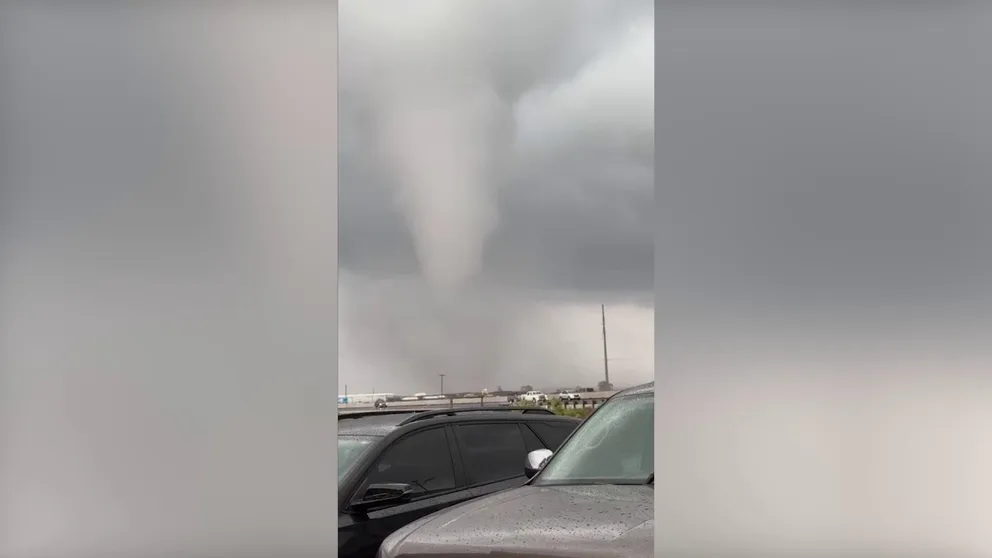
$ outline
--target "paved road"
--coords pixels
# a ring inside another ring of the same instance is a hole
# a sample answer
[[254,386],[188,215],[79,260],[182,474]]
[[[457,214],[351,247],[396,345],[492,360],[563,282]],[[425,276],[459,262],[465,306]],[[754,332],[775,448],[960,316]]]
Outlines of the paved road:
[[[449,406],[453,403],[447,399],[433,399],[431,400],[397,401],[388,403],[389,408],[418,407],[430,407]],[[454,399],[453,404],[458,405],[478,406],[501,405],[505,405],[509,403],[506,397],[489,397],[485,398],[464,398]],[[371,407],[369,403],[349,403],[338,405],[339,409],[356,409],[360,408]]]

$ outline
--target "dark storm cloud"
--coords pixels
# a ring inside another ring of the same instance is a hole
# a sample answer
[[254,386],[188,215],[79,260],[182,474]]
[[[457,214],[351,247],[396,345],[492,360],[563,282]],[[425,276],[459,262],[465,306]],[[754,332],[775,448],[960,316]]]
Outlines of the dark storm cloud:
[[558,340],[582,334],[542,322],[581,314],[596,337],[599,303],[639,305],[627,318],[639,332],[650,328],[645,307],[651,307],[652,266],[650,213],[653,185],[652,89],[653,61],[653,3],[604,0],[486,1],[430,0],[414,4],[401,1],[341,5],[340,264],[342,269],[341,378],[353,390],[422,391],[436,388],[438,372],[447,373],[446,389],[459,390],[543,382],[594,383],[599,373],[577,372],[572,350],[562,350]]
[[[588,2],[551,3],[531,16],[549,24],[535,35],[508,27],[499,39],[464,37],[465,44],[449,43],[450,50],[476,48],[472,41],[493,45],[474,67],[492,77],[492,86],[511,109],[514,146],[486,187],[492,188],[499,225],[486,239],[481,266],[482,281],[497,282],[511,288],[569,290],[575,292],[648,292],[653,286],[651,208],[653,193],[653,144],[649,101],[637,119],[620,120],[606,133],[597,119],[612,119],[609,86],[626,89],[634,87],[605,70],[584,79],[582,74],[613,50],[622,49],[631,24],[652,20],[652,3],[640,2]],[[409,229],[396,198],[398,176],[377,146],[376,109],[343,73],[341,98],[340,217],[340,265],[361,275],[384,276],[418,273],[418,261]],[[580,90],[573,97],[591,88],[594,100],[585,113],[568,106],[558,119],[541,117],[540,112],[571,102],[571,96],[558,101],[553,95],[571,86]],[[342,38],[342,58],[365,59]],[[521,146],[524,131],[532,136],[531,143]],[[526,110],[535,95],[539,109]],[[652,45],[645,41],[642,48],[650,57]],[[642,88],[639,95],[650,100],[651,92]],[[643,67],[632,67],[628,73],[643,72]],[[623,62],[606,61],[606,65],[623,66]],[[616,106],[626,97],[616,93]],[[480,3],[478,11],[494,10]]]
[[992,82],[988,69],[992,32],[987,8],[935,10],[900,8],[869,10],[831,10],[819,9],[772,12],[765,9],[712,11],[688,8],[666,11],[659,65],[659,193],[658,280],[678,303],[698,310],[727,304],[799,309],[859,307],[867,311],[939,299],[977,310],[986,304],[992,272],[992,140]]
[[[621,158],[618,162],[577,156],[570,160],[560,156],[554,164],[519,171],[517,181],[506,184],[499,191],[500,225],[488,242],[483,272],[488,279],[525,288],[573,289],[577,291],[650,291],[653,286],[653,168],[632,164]],[[341,186],[340,193],[340,266],[362,273],[382,276],[416,273],[418,264],[408,231],[394,202],[389,177],[369,167],[362,169],[354,162],[358,157],[342,153],[340,169],[342,184],[362,184],[358,187]]]

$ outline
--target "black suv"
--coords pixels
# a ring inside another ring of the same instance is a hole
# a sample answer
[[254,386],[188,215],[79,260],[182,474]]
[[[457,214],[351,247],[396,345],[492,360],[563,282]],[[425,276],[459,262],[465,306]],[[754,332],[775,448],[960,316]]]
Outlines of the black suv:
[[555,451],[582,421],[574,418],[557,416],[547,409],[537,408],[483,408],[416,411],[404,410],[376,411],[338,414],[339,536],[339,557],[373,558],[381,542],[394,531],[411,522],[445,508],[478,497],[523,485],[528,480],[521,465],[530,452],[543,449]]

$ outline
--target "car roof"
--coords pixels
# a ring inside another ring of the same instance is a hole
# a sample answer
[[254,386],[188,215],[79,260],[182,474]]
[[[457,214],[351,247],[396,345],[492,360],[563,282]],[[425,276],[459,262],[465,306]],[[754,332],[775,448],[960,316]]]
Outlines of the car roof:
[[399,416],[383,417],[364,417],[355,419],[341,420],[339,417],[338,424],[338,436],[386,436],[395,429],[399,423],[405,416],[400,414]]
[[385,436],[401,428],[411,430],[433,424],[446,424],[472,422],[483,420],[487,421],[568,422],[580,422],[580,419],[558,415],[548,412],[534,412],[536,408],[524,408],[520,410],[525,412],[512,412],[518,409],[441,409],[427,410],[420,409],[412,410],[392,410],[375,412],[341,413],[338,417],[338,434],[342,436]]

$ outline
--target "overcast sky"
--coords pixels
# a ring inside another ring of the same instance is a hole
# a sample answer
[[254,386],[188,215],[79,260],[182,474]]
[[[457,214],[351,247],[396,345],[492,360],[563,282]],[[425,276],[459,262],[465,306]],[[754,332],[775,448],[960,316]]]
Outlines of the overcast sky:
[[351,393],[437,391],[441,372],[447,373],[445,389],[517,388],[526,383],[545,387],[593,385],[604,377],[599,304],[606,304],[615,382],[630,385],[651,379],[653,372],[652,330],[654,129],[653,4],[645,0],[443,1],[342,4],[340,12],[340,194],[341,338],[340,381]]

